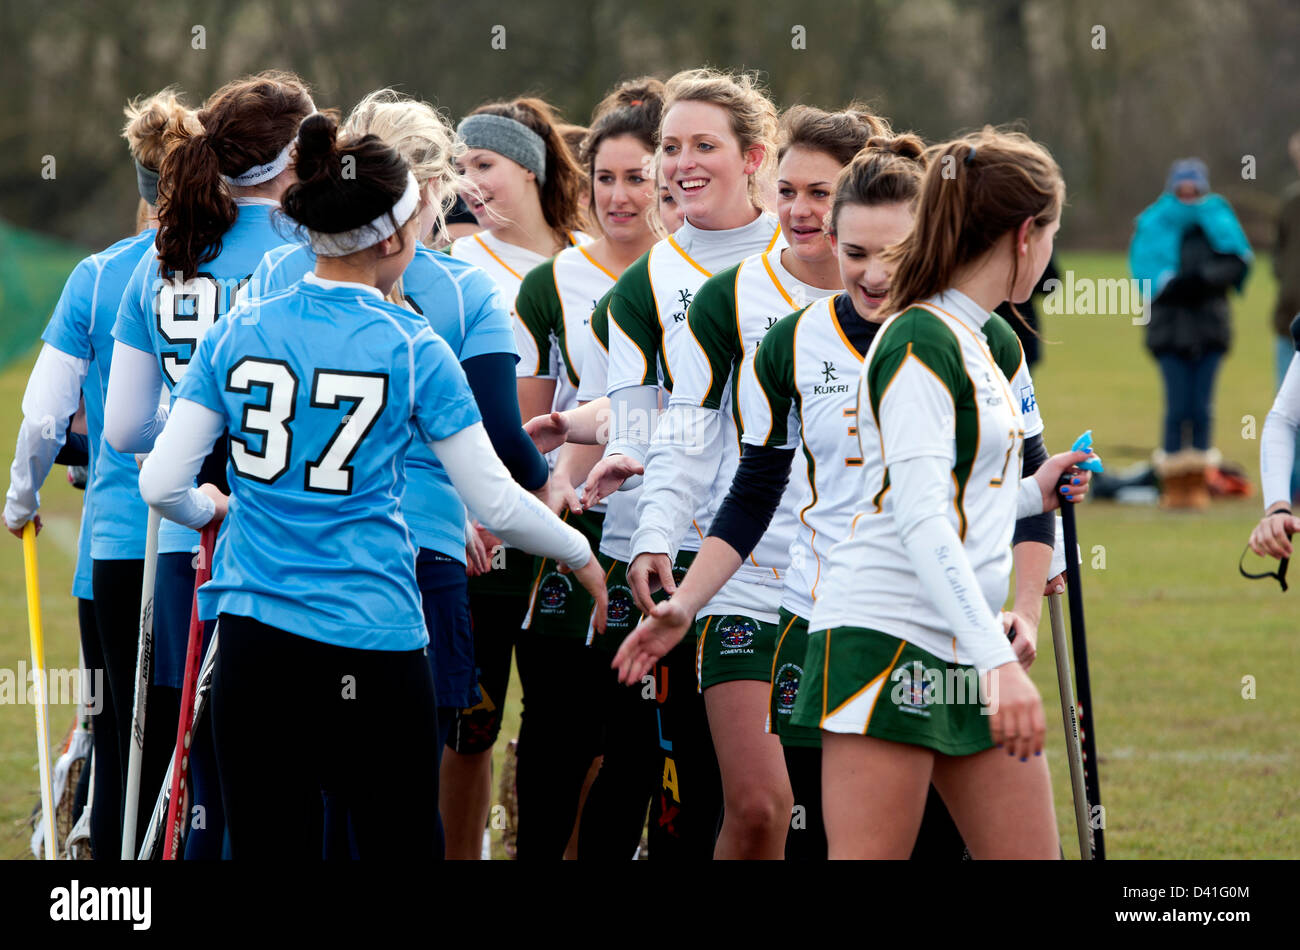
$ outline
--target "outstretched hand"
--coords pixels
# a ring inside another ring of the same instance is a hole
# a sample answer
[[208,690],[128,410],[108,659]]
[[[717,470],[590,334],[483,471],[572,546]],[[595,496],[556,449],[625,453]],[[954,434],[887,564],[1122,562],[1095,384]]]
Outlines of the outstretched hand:
[[681,604],[670,599],[657,604],[620,646],[611,665],[618,671],[619,682],[628,685],[637,683],[674,647],[681,641],[693,620],[693,613],[687,613]]
[[525,431],[533,441],[539,452],[545,454],[561,447],[567,440],[569,425],[567,418],[562,412],[552,412],[536,416],[528,420],[523,427]]
[[589,509],[605,499],[615,491],[630,477],[644,473],[644,468],[631,457],[619,454],[604,457],[593,467],[586,480],[582,501],[583,507]]

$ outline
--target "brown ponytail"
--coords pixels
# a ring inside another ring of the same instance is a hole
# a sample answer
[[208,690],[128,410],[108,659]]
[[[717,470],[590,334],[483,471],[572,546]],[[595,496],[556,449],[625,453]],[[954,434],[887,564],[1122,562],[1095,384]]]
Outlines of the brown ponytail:
[[503,116],[521,123],[541,137],[545,145],[546,179],[539,189],[541,208],[545,219],[563,245],[569,244],[569,232],[591,228],[586,218],[587,196],[587,182],[560,130],[561,126],[555,108],[539,98],[520,98],[512,101],[489,103],[474,110],[470,115],[485,114]]
[[874,206],[897,203],[915,204],[927,164],[922,140],[913,133],[904,133],[896,136],[874,135],[837,176],[831,208],[827,218],[827,232],[834,235],[841,210],[850,205]]
[[[1049,225],[1059,216],[1065,195],[1060,168],[1045,147],[1019,132],[1006,132],[989,127],[927,150],[928,165],[921,189],[916,220],[908,238],[886,252],[885,260],[895,266],[885,312],[899,311],[951,287],[957,271],[982,255],[1027,218],[1033,218],[1035,228]],[[1014,256],[1008,295],[1017,278],[1018,260]]]
[[220,253],[222,238],[237,219],[237,205],[221,175],[236,176],[257,165],[269,162],[295,137],[300,121],[314,109],[306,85],[291,73],[268,71],[228,83],[212,95],[194,120],[169,131],[164,138],[167,149],[160,168],[158,205],[159,233],[157,241],[162,274],[191,276]]

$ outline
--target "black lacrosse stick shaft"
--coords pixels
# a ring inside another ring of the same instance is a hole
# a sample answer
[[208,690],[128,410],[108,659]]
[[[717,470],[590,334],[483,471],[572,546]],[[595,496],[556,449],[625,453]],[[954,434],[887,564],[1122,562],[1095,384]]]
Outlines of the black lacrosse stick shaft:
[[[1090,823],[1100,817],[1104,820],[1104,812],[1096,812],[1100,805],[1099,773],[1087,651],[1080,566],[1076,555],[1079,550],[1074,504],[1061,498],[1061,507],[1063,537],[1066,554],[1067,587],[1073,660],[1076,683],[1076,702],[1083,757],[1085,791],[1089,808]],[[1099,826],[1092,829],[1093,856],[1094,860],[1105,860],[1104,828]]]

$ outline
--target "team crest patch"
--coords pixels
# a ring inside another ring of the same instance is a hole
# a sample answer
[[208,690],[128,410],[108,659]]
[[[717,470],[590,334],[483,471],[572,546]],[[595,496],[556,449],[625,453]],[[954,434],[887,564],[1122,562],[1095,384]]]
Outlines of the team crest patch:
[[781,666],[777,672],[774,682],[774,687],[777,703],[778,712],[787,714],[791,712],[795,704],[802,672],[800,667],[792,663],[786,663]]
[[608,592],[607,624],[623,626],[629,624],[635,610],[635,603],[629,587],[618,585],[610,588]]
[[570,578],[557,572],[551,572],[543,579],[538,592],[538,603],[540,611],[545,614],[558,614],[563,612],[574,584]]
[[719,653],[724,656],[739,653],[753,654],[753,644],[759,628],[757,623],[750,618],[727,618],[718,624],[717,631],[721,648]]

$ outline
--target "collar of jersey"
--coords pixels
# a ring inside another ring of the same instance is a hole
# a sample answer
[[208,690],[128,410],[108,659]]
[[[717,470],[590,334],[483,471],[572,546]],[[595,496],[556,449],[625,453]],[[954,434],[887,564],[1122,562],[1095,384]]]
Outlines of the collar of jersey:
[[234,199],[237,206],[243,207],[248,206],[262,206],[279,207],[279,202],[275,199],[255,197],[238,197]]
[[702,250],[711,246],[726,245],[771,226],[770,214],[761,212],[752,222],[738,228],[723,230],[704,230],[693,225],[685,219],[680,227],[671,237],[682,253],[693,258]]
[[327,291],[346,290],[368,293],[383,301],[384,296],[379,289],[373,286],[357,282],[339,281],[320,277],[313,271],[308,271],[302,278],[303,282]]
[[982,328],[991,315],[965,294],[957,290],[950,288],[936,296],[924,301],[968,324],[982,339],[983,335]]
[[[820,289],[805,283],[794,276],[781,262],[781,252],[789,246],[782,232],[778,229],[778,238],[762,256],[764,266],[770,278],[777,289],[793,310],[801,309],[809,304],[826,296],[833,296],[836,291]],[[791,288],[797,291],[806,298],[801,302],[794,300],[790,292]]]

